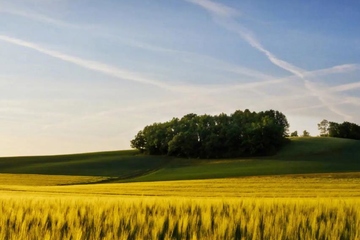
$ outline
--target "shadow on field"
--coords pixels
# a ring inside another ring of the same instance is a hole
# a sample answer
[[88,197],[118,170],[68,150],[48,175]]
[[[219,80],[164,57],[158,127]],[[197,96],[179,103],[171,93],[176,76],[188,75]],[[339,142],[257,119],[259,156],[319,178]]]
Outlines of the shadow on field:
[[[287,145],[275,155],[270,157],[263,157],[228,159],[191,159],[175,158],[167,156],[155,156],[143,155],[134,150],[67,155],[53,156],[23,157],[0,158],[0,173],[25,174],[63,175],[82,176],[96,176],[107,177],[94,183],[153,181],[180,180],[222,178],[249,176],[317,173],[346,172],[360,172],[360,141],[334,138],[315,138],[291,138],[291,143]],[[82,184],[95,184],[91,182]]]

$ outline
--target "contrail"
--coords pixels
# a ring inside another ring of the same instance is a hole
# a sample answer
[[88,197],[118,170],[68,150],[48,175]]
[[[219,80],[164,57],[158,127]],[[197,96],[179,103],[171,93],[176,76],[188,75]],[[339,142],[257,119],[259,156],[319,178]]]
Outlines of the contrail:
[[44,48],[36,44],[15,38],[9,37],[4,35],[0,35],[0,40],[13,44],[31,49],[42,53],[55,58],[63,60],[63,61],[72,63],[78,66],[105,74],[114,77],[127,80],[156,86],[164,89],[171,90],[176,90],[176,87],[157,81],[144,77],[136,73],[130,72],[126,70],[121,69],[99,62],[84,59],[77,57],[72,56],[55,51]]
[[[155,86],[164,89],[177,92],[186,92],[209,93],[216,92],[223,89],[219,86],[206,86],[184,85],[173,85],[167,84],[163,82],[158,81],[147,78],[135,73],[112,66],[99,62],[84,59],[59,52],[47,49],[43,47],[33,43],[19,39],[3,35],[0,35],[0,40],[13,44],[31,49],[61,60],[72,63],[78,66],[105,74],[109,76],[115,77],[121,79],[132,81]],[[250,86],[254,87],[271,84],[276,84],[282,81],[276,80],[272,80],[270,81],[261,81],[253,83]],[[245,84],[244,88],[250,87]],[[229,89],[233,88],[230,85]],[[241,86],[237,86],[241,88]]]
[[275,65],[294,74],[303,80],[305,88],[309,90],[313,95],[317,97],[320,101],[325,106],[331,111],[341,116],[346,119],[352,118],[348,115],[339,110],[333,105],[326,100],[323,92],[318,91],[306,78],[306,70],[302,69],[291,64],[283,60],[278,58],[272,53],[263,47],[262,45],[256,38],[251,31],[237,23],[234,18],[234,14],[231,13],[237,11],[225,5],[219,3],[215,3],[209,0],[184,0],[190,2],[199,6],[215,16],[214,21],[223,27],[228,30],[236,33],[243,39],[251,46],[261,52]]
[[184,0],[186,1],[199,6],[205,9],[210,12],[215,13],[213,14],[219,15],[225,17],[229,17],[239,15],[239,12],[232,8],[224,5],[220,3],[216,3],[209,0]]
[[43,15],[35,13],[10,9],[1,9],[1,6],[0,8],[0,12],[2,12],[8,14],[14,15],[30,19],[44,23],[53,25],[61,27],[71,28],[82,29],[90,29],[94,27],[92,26],[82,25],[78,25],[70,23],[60,20],[56,19]]
[[[193,57],[201,57],[202,59],[211,61],[216,63],[216,65],[221,65],[223,70],[230,72],[242,74],[247,75],[253,77],[265,79],[271,79],[271,77],[251,69],[249,69],[237,66],[230,66],[232,65],[227,63],[209,56],[199,54],[191,52],[177,50],[156,46],[132,40],[124,43],[135,47],[158,52],[162,52],[172,54],[180,54],[184,55],[189,56],[188,61],[191,61]],[[86,30],[91,30],[97,26],[80,25],[71,23],[61,20],[49,17],[45,15],[20,10],[8,9],[3,9],[2,10],[0,6],[0,11],[5,13],[22,17],[48,24],[60,27],[81,29]],[[217,13],[222,14],[228,15],[233,14],[232,10],[228,8],[224,8]],[[99,34],[112,37],[115,37],[107,34]],[[216,8],[210,4],[209,8]],[[203,0],[206,5],[207,0]]]
[[331,92],[341,92],[355,89],[360,88],[360,82],[354,82],[356,83],[352,83],[340,85],[333,87],[328,90]]

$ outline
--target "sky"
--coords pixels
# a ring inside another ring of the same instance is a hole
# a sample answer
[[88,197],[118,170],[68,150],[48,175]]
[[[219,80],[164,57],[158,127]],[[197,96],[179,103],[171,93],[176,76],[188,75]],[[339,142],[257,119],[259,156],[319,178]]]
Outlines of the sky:
[[308,130],[312,136],[319,135],[317,124],[324,119],[340,123],[346,121],[360,124],[360,7],[360,1],[320,0],[313,1],[263,0],[249,1],[221,0],[133,0],[129,1],[107,0],[0,0],[0,156],[46,155],[130,149],[130,141],[138,131],[155,122],[164,122],[189,113],[216,115],[222,113],[230,114],[237,110],[264,111],[274,109],[285,114],[290,124],[290,132]]

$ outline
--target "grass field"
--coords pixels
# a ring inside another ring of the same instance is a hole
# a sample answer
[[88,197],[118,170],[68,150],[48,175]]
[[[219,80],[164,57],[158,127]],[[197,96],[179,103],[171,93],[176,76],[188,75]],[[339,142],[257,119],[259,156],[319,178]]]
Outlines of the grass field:
[[279,153],[274,156],[268,157],[243,159],[203,160],[182,160],[176,159],[169,163],[166,167],[150,174],[139,177],[131,181],[150,181],[165,180],[222,178],[244,176],[273,175],[284,174],[325,173],[338,172],[349,172],[360,171],[360,141],[331,138],[293,138],[291,143],[284,147]]
[[275,156],[259,158],[211,160],[189,159],[139,155],[136,151],[107,152],[58,156],[8,158],[0,158],[0,239],[214,239],[360,239],[360,142],[342,139],[318,138],[296,138]]
[[60,175],[89,176],[98,176],[109,178],[107,182],[142,181],[183,180],[198,179],[221,178],[248,176],[294,174],[317,173],[344,172],[353,172],[360,171],[360,141],[331,138],[317,138],[295,138],[276,155],[269,157],[212,160],[170,158],[166,156],[151,156],[141,155],[135,150],[129,151],[107,152],[69,155],[33,157],[0,158],[0,173]]
[[127,151],[120,151],[108,152],[92,153],[68,155],[50,156],[17,157],[0,158],[0,173],[31,174],[60,175],[91,176],[116,177],[120,179],[125,178],[129,178],[145,174],[158,169],[171,160],[171,158],[158,156],[149,156],[139,155],[137,151],[133,150],[129,150]]

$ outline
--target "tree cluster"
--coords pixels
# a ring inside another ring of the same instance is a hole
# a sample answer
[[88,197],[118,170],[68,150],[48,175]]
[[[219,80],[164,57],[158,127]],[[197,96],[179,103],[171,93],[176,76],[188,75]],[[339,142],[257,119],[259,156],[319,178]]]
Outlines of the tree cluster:
[[351,139],[360,140],[360,126],[354,123],[346,122],[341,123],[329,122],[328,129],[328,135],[331,137],[346,138]]
[[291,137],[298,137],[298,131],[295,131],[291,133],[290,136]]
[[174,118],[170,121],[162,123],[155,123],[146,127],[137,133],[135,137],[131,142],[132,147],[138,149],[142,152],[154,155],[159,154],[183,157],[202,158],[215,158],[232,157],[273,154],[285,143],[288,132],[289,125],[285,116],[281,112],[272,110],[257,113],[247,110],[243,111],[237,110],[233,114],[229,115],[223,113],[214,116],[208,115],[187,114],[180,119]]

